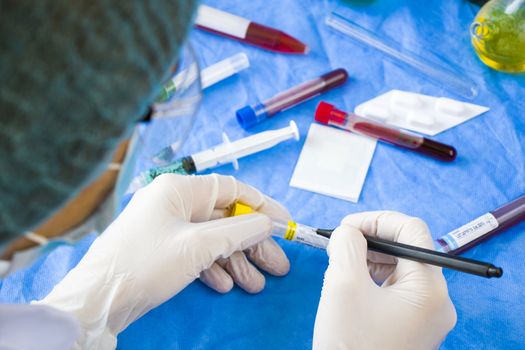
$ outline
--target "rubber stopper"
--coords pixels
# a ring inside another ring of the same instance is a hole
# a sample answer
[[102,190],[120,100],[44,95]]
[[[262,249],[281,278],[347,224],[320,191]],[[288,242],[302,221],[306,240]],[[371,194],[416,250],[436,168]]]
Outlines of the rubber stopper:
[[258,123],[258,119],[256,114],[254,110],[251,106],[246,106],[236,111],[236,116],[237,120],[243,129],[248,129],[252,127]]
[[328,124],[328,123],[331,119],[331,114],[335,107],[332,105],[321,101],[318,105],[315,112],[315,119],[316,121],[324,124]]

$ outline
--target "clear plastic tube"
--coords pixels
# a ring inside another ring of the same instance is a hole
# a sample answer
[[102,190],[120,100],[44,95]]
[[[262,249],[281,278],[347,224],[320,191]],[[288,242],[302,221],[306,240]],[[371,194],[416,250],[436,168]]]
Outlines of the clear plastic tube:
[[438,85],[462,97],[469,99],[475,98],[478,94],[478,89],[477,85],[455,66],[453,70],[446,67],[443,62],[438,62],[437,59],[431,60],[421,57],[413,52],[403,48],[398,44],[386,38],[382,38],[344,17],[334,12],[326,18],[326,24],[332,28],[345,35],[375,48],[418,71]]
[[309,226],[290,221],[287,222],[285,221],[274,220],[272,226],[271,235],[283,238],[291,241],[295,241],[318,248],[322,249],[326,249],[329,239],[318,234],[316,229]]

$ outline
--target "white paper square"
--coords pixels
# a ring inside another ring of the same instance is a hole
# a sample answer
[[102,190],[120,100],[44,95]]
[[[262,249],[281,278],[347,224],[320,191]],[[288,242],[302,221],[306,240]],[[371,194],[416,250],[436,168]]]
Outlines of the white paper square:
[[377,140],[335,128],[313,123],[310,128],[291,180],[290,186],[354,202],[358,201],[375,148]]

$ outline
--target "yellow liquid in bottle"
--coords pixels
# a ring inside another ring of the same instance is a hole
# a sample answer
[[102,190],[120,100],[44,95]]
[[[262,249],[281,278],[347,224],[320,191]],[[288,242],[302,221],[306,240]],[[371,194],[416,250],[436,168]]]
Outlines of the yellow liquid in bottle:
[[490,67],[500,71],[515,73],[525,72],[525,1],[521,0],[492,0],[483,7],[480,11],[471,27],[472,43],[475,50],[481,60]]

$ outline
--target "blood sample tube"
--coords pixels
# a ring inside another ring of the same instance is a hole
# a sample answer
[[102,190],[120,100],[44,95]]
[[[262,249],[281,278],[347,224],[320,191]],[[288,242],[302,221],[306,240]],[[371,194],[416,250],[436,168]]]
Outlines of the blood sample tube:
[[515,200],[493,211],[487,213],[456,229],[436,240],[438,244],[439,250],[445,252],[453,254],[458,254],[470,248],[510,227],[515,225],[525,220],[525,194]]
[[345,69],[339,68],[323,75],[317,78],[301,84],[277,95],[263,102],[241,108],[236,113],[237,120],[243,128],[247,129],[255,125],[265,119],[271,117],[279,112],[285,110],[325,92],[341,85],[346,82],[348,78],[348,74]]
[[426,138],[410,132],[385,125],[378,122],[374,122],[356,115],[339,110],[332,105],[325,102],[320,102],[315,113],[315,120],[321,123],[375,138],[382,141],[423,154],[442,161],[453,161],[456,157],[457,153],[454,147]]
[[199,28],[216,34],[234,39],[276,52],[294,54],[305,54],[310,50],[304,43],[281,31],[256,23],[244,18],[204,5],[200,5],[197,12],[197,17],[194,24]]

